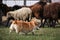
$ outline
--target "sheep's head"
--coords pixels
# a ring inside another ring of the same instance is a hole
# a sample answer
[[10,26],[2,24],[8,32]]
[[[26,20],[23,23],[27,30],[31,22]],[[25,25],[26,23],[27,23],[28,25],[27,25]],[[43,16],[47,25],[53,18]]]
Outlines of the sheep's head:
[[7,18],[10,18],[14,16],[13,13],[9,12],[7,14]]

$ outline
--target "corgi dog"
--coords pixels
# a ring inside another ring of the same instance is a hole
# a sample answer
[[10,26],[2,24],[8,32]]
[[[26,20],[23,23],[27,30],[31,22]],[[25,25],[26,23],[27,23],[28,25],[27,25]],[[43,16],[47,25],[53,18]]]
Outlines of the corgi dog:
[[10,33],[15,30],[16,32],[17,33],[22,32],[26,34],[30,32],[32,32],[33,35],[34,33],[34,32],[36,29],[37,27],[39,29],[38,25],[39,25],[41,21],[40,21],[35,18],[34,18],[29,22],[28,22],[20,20],[14,20],[10,26],[9,30],[10,28]]

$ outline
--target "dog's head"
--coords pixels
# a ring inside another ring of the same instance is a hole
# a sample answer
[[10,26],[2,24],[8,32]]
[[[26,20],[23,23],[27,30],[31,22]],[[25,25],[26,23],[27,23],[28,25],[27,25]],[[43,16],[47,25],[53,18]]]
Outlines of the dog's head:
[[42,26],[41,25],[41,20],[36,18],[32,18],[31,21],[34,21],[35,25],[38,27]]

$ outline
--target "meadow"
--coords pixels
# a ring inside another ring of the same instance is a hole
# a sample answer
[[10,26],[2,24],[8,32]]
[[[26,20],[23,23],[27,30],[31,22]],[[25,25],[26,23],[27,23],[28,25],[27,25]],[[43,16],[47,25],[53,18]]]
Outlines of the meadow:
[[45,27],[47,28],[41,28],[38,30],[36,30],[34,35],[31,34],[33,33],[28,33],[27,35],[23,34],[16,34],[18,33],[13,32],[9,34],[9,27],[0,26],[0,40],[60,40],[60,28],[51,28]]

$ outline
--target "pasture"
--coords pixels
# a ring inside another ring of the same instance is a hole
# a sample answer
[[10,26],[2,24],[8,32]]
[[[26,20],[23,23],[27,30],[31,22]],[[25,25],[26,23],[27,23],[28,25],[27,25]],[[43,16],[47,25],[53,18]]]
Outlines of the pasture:
[[60,40],[60,28],[50,28],[46,27],[44,28],[40,28],[40,29],[35,31],[35,35],[32,35],[32,33],[26,34],[28,35],[21,34],[17,34],[14,32],[13,32],[9,34],[9,28],[8,27],[0,26],[0,40]]

